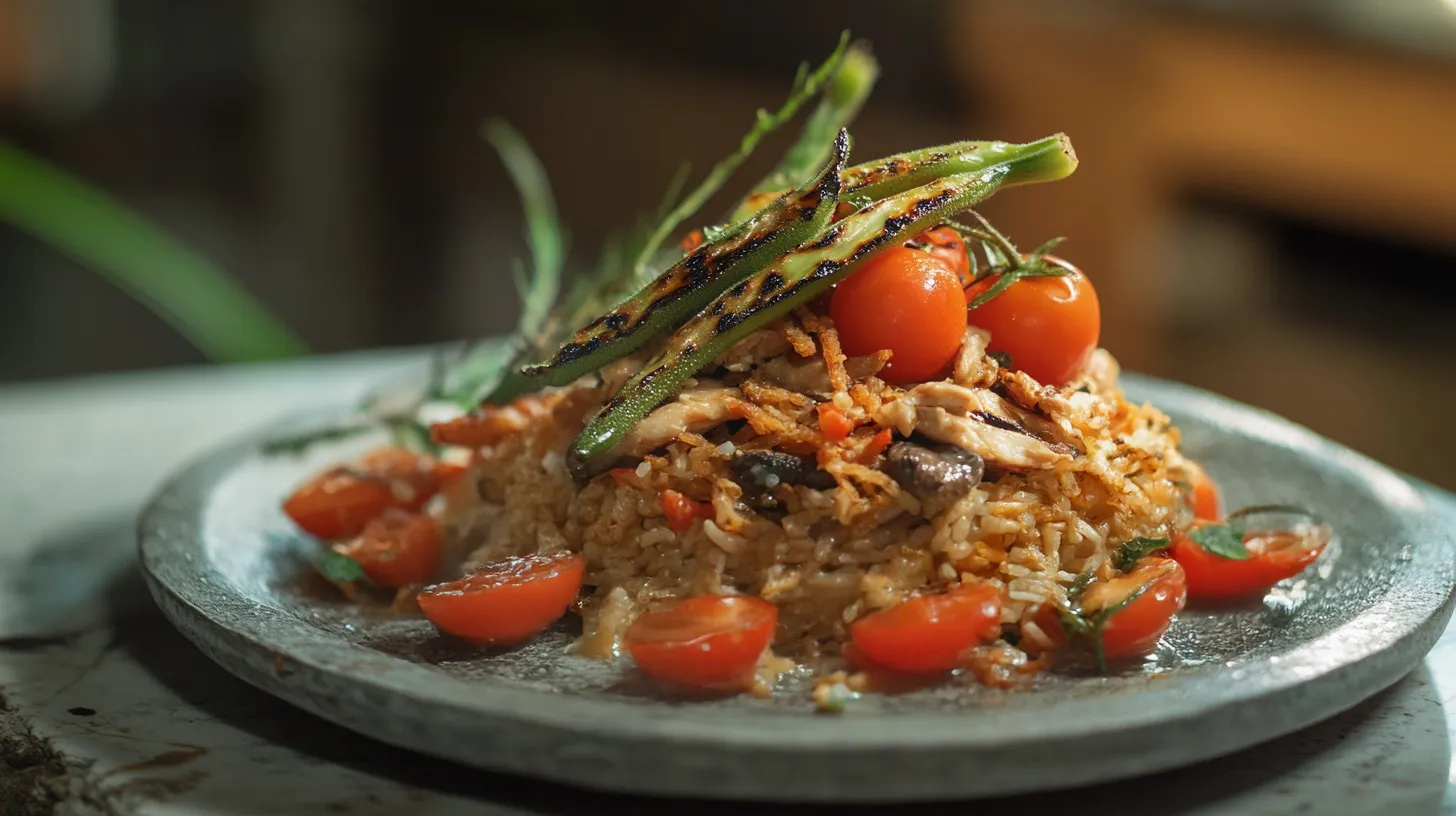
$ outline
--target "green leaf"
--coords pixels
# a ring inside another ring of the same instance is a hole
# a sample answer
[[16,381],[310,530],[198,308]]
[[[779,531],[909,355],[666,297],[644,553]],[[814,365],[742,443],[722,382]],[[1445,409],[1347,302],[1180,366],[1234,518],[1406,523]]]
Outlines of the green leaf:
[[1121,545],[1113,554],[1113,564],[1120,572],[1129,573],[1137,562],[1155,552],[1166,549],[1169,544],[1169,537],[1137,537]]
[[331,550],[322,554],[315,563],[316,568],[325,578],[334,583],[341,584],[358,582],[365,583],[371,583],[361,564],[357,560]]
[[517,332],[524,337],[531,337],[542,330],[559,293],[567,245],[565,230],[558,217],[548,178],[544,169],[524,138],[504,120],[492,119],[483,124],[482,135],[495,149],[517,189],[526,221],[526,235],[532,258],[531,272],[517,271],[523,304]]
[[1078,575],[1068,590],[1068,598],[1074,605],[1088,585],[1093,581],[1095,574],[1093,571],[1089,570]]
[[1222,558],[1232,560],[1245,560],[1251,557],[1251,554],[1243,543],[1244,531],[1231,525],[1200,525],[1189,531],[1188,537],[1201,546],[1205,551]]
[[87,266],[162,319],[210,359],[220,362],[251,361],[308,354],[306,345],[216,265],[178,243],[117,200],[56,167],[0,141],[0,222],[7,222]]

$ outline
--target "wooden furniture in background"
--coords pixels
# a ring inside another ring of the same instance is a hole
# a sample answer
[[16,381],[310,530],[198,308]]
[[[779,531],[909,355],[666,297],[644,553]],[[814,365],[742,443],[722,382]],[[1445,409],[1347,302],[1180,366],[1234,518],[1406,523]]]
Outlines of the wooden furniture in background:
[[[1314,283],[1290,284],[1295,266],[1264,253],[1265,212],[1404,246],[1456,250],[1456,63],[1432,52],[1185,14],[1151,11],[1147,4],[976,0],[948,5],[947,48],[980,132],[1018,141],[1066,131],[1084,161],[1070,180],[996,197],[985,211],[1011,234],[1032,245],[1054,234],[1067,235],[1066,254],[1096,279],[1103,309],[1103,342],[1127,368],[1186,381],[1274,410],[1388,462],[1447,486],[1456,483],[1448,456],[1456,447],[1456,429],[1428,418],[1456,400],[1456,335],[1435,288],[1408,299],[1393,322],[1424,321],[1430,341],[1396,337],[1374,328],[1369,304],[1350,303],[1344,313],[1306,309],[1303,317],[1273,303],[1278,286],[1319,286],[1320,268],[1306,268]],[[1197,198],[1214,198],[1242,213],[1206,242],[1188,240]],[[1373,260],[1370,279],[1396,286],[1403,272]],[[1226,278],[1233,296],[1206,297]],[[1199,320],[1213,328],[1187,332]]]
[[950,4],[951,56],[984,126],[1000,138],[1031,139],[1059,129],[1069,134],[1085,162],[1054,194],[1003,196],[989,207],[1014,234],[1038,235],[1050,225],[1073,240],[1067,249],[1103,282],[1107,340],[1136,369],[1164,370],[1158,322],[1170,277],[1157,268],[1159,246],[1183,196],[1192,191],[1217,194],[1401,239],[1456,247],[1456,66],[1431,59],[1164,15],[1138,13],[1118,5],[1026,0],[1018,3],[972,2]]

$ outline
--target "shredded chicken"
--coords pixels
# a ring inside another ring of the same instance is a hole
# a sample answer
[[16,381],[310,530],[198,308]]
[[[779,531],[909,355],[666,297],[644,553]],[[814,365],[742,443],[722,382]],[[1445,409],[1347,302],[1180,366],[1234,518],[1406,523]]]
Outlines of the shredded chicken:
[[[760,369],[765,381],[789,390],[825,399],[835,393],[823,357],[798,358],[785,355],[767,361]],[[878,373],[888,361],[888,354],[848,358],[844,364],[850,379],[857,382]]]
[[916,430],[933,439],[954,444],[980,455],[987,462],[1003,469],[1021,470],[1050,468],[1071,458],[1073,452],[1068,446],[1043,440],[1016,429],[1003,428],[989,423],[984,418],[954,415],[942,408],[919,407],[916,411]]
[[649,414],[635,426],[622,443],[621,450],[635,456],[642,456],[672,442],[685,432],[702,434],[736,417],[734,409],[744,395],[739,389],[719,387],[705,383],[697,388],[682,392],[675,401],[666,404]]
[[998,366],[995,361],[985,356],[990,337],[988,332],[975,326],[969,326],[966,331],[962,346],[954,364],[953,375],[954,382],[959,385],[969,387],[985,387],[990,385],[994,380]]
[[885,404],[875,419],[882,424],[894,427],[903,435],[919,432],[936,440],[953,444],[979,455],[989,464],[1005,469],[1018,470],[1048,468],[1071,458],[1077,452],[1074,447],[1060,440],[1062,429],[1055,424],[1015,405],[986,389],[972,389],[946,382],[932,382],[916,386],[899,399]]
[[786,355],[791,347],[782,332],[776,329],[761,329],[750,334],[735,344],[716,361],[729,371],[744,372],[764,362],[778,359]]

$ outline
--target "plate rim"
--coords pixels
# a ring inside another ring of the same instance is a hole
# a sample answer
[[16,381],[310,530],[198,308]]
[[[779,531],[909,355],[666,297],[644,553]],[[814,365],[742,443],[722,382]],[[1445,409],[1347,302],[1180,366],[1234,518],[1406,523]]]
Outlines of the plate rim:
[[[674,780],[673,773],[623,775],[619,762],[600,762],[584,771],[507,755],[486,763],[451,751],[451,745],[423,744],[394,728],[359,722],[347,702],[323,692],[342,676],[366,697],[405,699],[440,717],[459,715],[500,728],[549,729],[537,736],[570,740],[618,740],[617,746],[659,755],[663,744],[674,749],[658,759],[691,767],[751,753],[803,759],[797,752],[812,748],[819,765],[886,752],[929,756],[1044,745],[1046,732],[1013,735],[968,732],[955,718],[918,712],[868,712],[840,718],[803,716],[792,730],[756,731],[740,712],[674,707],[672,717],[639,716],[655,707],[638,702],[584,698],[495,684],[487,694],[464,695],[468,682],[436,672],[444,682],[423,695],[394,679],[388,669],[378,676],[358,670],[362,660],[417,672],[422,667],[332,637],[316,627],[301,627],[282,648],[262,635],[255,620],[244,617],[221,621],[207,611],[197,586],[179,586],[164,559],[179,538],[201,545],[204,500],[220,477],[248,457],[262,439],[279,432],[277,422],[202,455],[170,477],[149,501],[138,522],[140,562],[151,592],[169,620],[212,659],[251,684],[346,727],[404,747],[489,768],[611,790],[733,798],[881,801],[995,795],[1070,786],[1130,773],[1066,775],[1049,785],[1010,779],[998,786],[971,785],[956,793],[943,785],[926,792],[912,782],[871,789],[840,772],[823,775],[847,782],[800,784],[801,797],[766,784],[741,784],[709,791]],[[1082,718],[1053,737],[1058,744],[1091,743],[1113,730],[1128,745],[1165,728],[1192,728],[1233,717],[1247,704],[1283,697],[1300,704],[1279,707],[1284,717],[1260,718],[1238,737],[1213,740],[1160,765],[1156,756],[1142,756],[1129,771],[1147,772],[1193,763],[1284,735],[1352,707],[1405,675],[1435,643],[1451,614],[1456,578],[1446,572],[1442,598],[1420,591],[1418,616],[1383,644],[1340,659],[1312,678],[1289,671],[1260,672],[1257,688],[1208,687],[1212,678],[1190,678],[1187,684],[1141,689],[1133,706],[1099,699],[1100,716]],[[1440,516],[1426,493],[1384,465],[1277,415],[1192,386],[1126,373],[1122,383],[1131,392],[1153,391],[1192,401],[1238,420],[1242,432],[1265,443],[1300,448],[1372,478],[1372,489],[1403,490],[1413,509]],[[1375,611],[1375,607],[1303,646],[1334,647],[1341,633]],[[1321,685],[1339,686],[1342,679],[1364,689],[1359,695],[1316,693]],[[1394,586],[1376,604],[1395,604],[1409,588]],[[1449,535],[1438,540],[1442,553],[1449,564],[1456,546]],[[288,673],[269,669],[275,655],[293,665]],[[844,727],[845,720],[861,725],[888,723],[886,730]],[[1179,716],[1169,717],[1162,702],[1180,702]],[[1394,653],[1403,657],[1377,666],[1377,657]],[[1416,522],[1403,518],[1408,533]],[[549,694],[553,705],[538,705]]]

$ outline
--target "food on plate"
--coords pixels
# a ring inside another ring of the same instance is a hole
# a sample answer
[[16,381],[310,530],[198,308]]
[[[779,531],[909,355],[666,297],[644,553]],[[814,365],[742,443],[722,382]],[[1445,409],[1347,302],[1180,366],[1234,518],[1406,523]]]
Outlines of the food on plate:
[[[867,48],[845,42],[819,70],[802,72],[783,108],[761,114],[741,149],[619,243],[562,297],[563,244],[543,171],[515,133],[499,123],[486,128],[524,196],[532,255],[520,329],[506,344],[437,367],[423,396],[370,402],[356,425],[320,432],[326,438],[379,424],[393,430],[400,444],[322,473],[285,500],[284,511],[301,529],[330,543],[319,569],[342,586],[372,585],[416,595],[421,612],[445,635],[500,648],[523,644],[564,616],[580,617],[579,655],[629,662],[670,690],[770,693],[776,677],[797,667],[821,678],[815,700],[837,710],[848,694],[962,675],[1006,687],[1079,656],[1104,669],[1148,655],[1188,602],[1257,596],[1306,569],[1327,547],[1329,528],[1297,508],[1249,508],[1224,515],[1214,481],[1180,451],[1178,430],[1157,407],[1128,401],[1119,387],[1117,361],[1098,345],[1101,315],[1093,279],[1051,250],[1055,240],[1024,252],[974,210],[991,195],[1012,186],[1061,180],[1077,168],[1070,141],[1060,134],[1024,144],[961,142],[852,164],[848,124],[876,76]],[[721,222],[690,221],[763,135],[817,96],[797,143]]]

